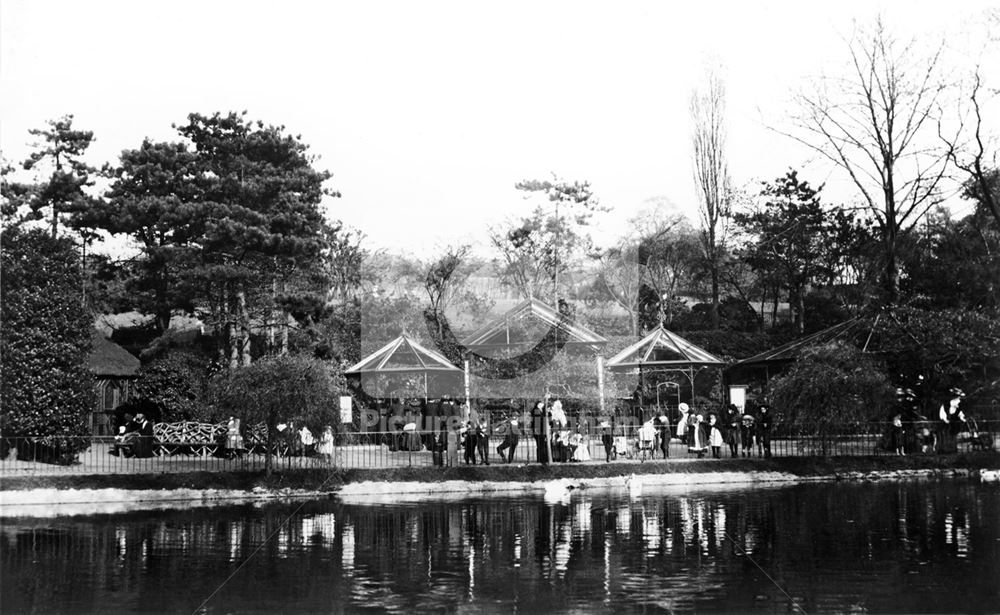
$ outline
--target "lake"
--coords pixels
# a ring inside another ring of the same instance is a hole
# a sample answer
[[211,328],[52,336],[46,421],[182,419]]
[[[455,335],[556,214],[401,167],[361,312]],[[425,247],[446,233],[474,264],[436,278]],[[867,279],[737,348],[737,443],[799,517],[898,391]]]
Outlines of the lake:
[[386,611],[509,612],[635,611],[765,613],[965,613],[1000,612],[1000,486],[961,480],[860,483],[820,483],[732,490],[645,490],[641,496],[609,491],[576,491],[558,501],[525,496],[453,501],[365,505],[334,500],[50,519],[4,519],[0,536],[0,611],[7,613],[269,613]]

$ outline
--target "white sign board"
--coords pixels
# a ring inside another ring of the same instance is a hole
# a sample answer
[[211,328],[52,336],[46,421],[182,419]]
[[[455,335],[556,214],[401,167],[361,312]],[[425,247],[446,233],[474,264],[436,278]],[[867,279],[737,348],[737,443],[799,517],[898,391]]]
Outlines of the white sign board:
[[734,385],[736,386],[730,386],[729,391],[729,397],[730,403],[736,406],[741,412],[745,410],[747,386]]
[[342,423],[352,423],[352,396],[340,396],[340,414]]

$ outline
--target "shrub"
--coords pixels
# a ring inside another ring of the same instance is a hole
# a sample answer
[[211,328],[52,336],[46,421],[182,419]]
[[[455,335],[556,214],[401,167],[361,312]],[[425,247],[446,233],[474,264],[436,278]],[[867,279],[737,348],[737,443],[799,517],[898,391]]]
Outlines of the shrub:
[[[2,273],[0,284],[0,369],[3,373],[0,388],[0,429],[4,436],[89,436],[89,416],[97,404],[93,376],[87,371],[86,364],[91,347],[92,323],[91,316],[81,302],[80,256],[72,242],[66,238],[53,238],[42,230],[24,231],[14,226],[0,234]],[[66,461],[86,445],[79,439],[80,445],[71,450],[61,449],[61,460]]]
[[286,355],[263,360],[245,367],[240,367],[215,375],[210,384],[210,394],[219,413],[239,417],[246,428],[261,421],[267,426],[266,467],[270,473],[271,465],[270,453],[276,438],[276,427],[279,422],[294,422],[298,425],[306,425],[317,437],[327,425],[337,430],[339,426],[339,394],[344,388],[343,375],[329,364],[317,359],[301,356]]
[[805,351],[788,371],[771,381],[771,404],[782,422],[802,433],[821,437],[823,455],[827,453],[827,437],[836,429],[846,426],[858,426],[885,417],[885,409],[891,403],[893,390],[880,365],[852,345],[835,342]]

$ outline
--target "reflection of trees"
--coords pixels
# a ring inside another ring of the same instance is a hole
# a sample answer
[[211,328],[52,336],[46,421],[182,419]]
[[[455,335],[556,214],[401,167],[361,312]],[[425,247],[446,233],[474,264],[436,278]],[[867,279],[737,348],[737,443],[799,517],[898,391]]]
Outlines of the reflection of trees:
[[[616,496],[586,494],[555,505],[538,501],[508,500],[374,507],[311,503],[288,519],[288,507],[242,507],[42,522],[6,522],[0,537],[0,560],[4,589],[0,611],[105,611],[122,604],[128,610],[191,611],[252,553],[264,544],[212,601],[209,611],[271,610],[328,611],[345,604],[413,611],[437,610],[470,599],[527,611],[565,610],[575,596],[583,604],[605,599],[608,605],[640,604],[664,609],[751,610],[758,594],[784,605],[780,593],[748,558],[752,558],[809,612],[843,601],[871,611],[963,610],[963,602],[940,603],[930,588],[915,583],[909,572],[965,558],[973,568],[997,564],[993,546],[1000,537],[994,518],[998,504],[968,485],[899,483],[892,485],[819,485],[718,494],[627,499]],[[962,576],[962,567],[943,565],[935,569],[935,583],[968,586],[970,596],[990,595],[985,575]],[[906,586],[908,594],[890,604],[870,589],[875,578],[881,584]]]

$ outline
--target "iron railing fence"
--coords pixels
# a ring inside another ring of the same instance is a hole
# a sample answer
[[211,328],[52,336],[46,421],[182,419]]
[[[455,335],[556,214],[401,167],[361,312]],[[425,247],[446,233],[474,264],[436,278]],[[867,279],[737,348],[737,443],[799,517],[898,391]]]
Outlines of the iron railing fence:
[[[239,471],[262,470],[265,466],[265,453],[260,446],[247,450],[227,450],[223,445],[213,448],[160,447],[154,440],[136,456],[129,450],[119,451],[113,437],[55,437],[42,438],[0,437],[0,477],[63,474],[141,474],[209,471]],[[283,444],[272,451],[272,467],[278,471],[297,468],[330,469],[454,466],[488,463],[530,464],[538,462],[538,443],[528,429],[515,440],[492,433],[482,447],[472,446],[470,459],[466,459],[466,447],[460,435],[447,444],[447,438],[433,439],[432,434],[401,431],[340,433],[333,444],[291,447]],[[778,424],[770,431],[770,448],[772,456],[855,456],[896,455],[893,445],[901,443],[905,454],[959,453],[1000,448],[1000,421],[981,421],[953,436],[936,421],[903,424],[902,439],[892,443],[886,423],[872,423],[833,426],[818,434]],[[631,459],[641,461],[663,458],[658,435],[652,442],[640,438],[637,424],[614,426],[611,443],[613,460]],[[576,458],[604,463],[607,455],[598,428],[580,434],[585,452]],[[676,438],[676,426],[670,426],[669,460],[696,458],[686,443]],[[759,435],[750,441],[748,451],[738,437],[737,457],[758,457],[764,454],[764,441]],[[561,446],[554,436],[552,461],[573,463],[572,447]],[[732,457],[727,437],[720,451],[722,459]],[[711,458],[712,450],[706,450],[705,457]]]

